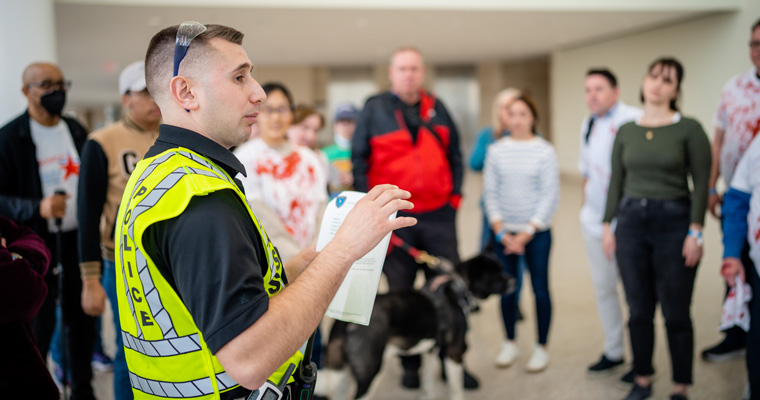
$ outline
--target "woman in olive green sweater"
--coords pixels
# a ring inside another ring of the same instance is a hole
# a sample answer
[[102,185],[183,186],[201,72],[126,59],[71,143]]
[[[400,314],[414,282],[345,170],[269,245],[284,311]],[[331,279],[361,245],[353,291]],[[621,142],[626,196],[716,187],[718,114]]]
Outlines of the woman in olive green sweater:
[[[693,332],[690,307],[697,267],[702,255],[702,228],[707,203],[711,156],[709,140],[698,121],[680,115],[676,105],[684,70],[676,59],[662,58],[651,64],[642,84],[641,96],[644,104],[644,113],[640,120],[623,125],[617,134],[612,153],[612,171],[604,220],[603,246],[609,258],[616,255],[630,311],[629,328],[633,351],[634,386],[625,400],[639,400],[649,398],[652,392],[651,380],[654,343],[654,317],[656,305],[659,301],[665,319],[673,372],[672,400],[687,399],[687,388],[692,382],[693,358]],[[613,231],[611,223],[617,217],[617,228]],[[693,192],[689,189],[688,177],[693,181]]]

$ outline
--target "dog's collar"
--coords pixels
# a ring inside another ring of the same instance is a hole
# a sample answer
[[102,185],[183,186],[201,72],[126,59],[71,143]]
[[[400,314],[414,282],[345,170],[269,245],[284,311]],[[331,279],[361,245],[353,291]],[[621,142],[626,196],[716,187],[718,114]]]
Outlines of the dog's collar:
[[441,314],[443,305],[439,300],[441,297],[434,295],[449,286],[454,293],[457,303],[467,318],[468,316],[479,307],[477,300],[468,287],[461,276],[454,272],[437,275],[430,279],[423,288],[422,292],[430,297],[437,311]]

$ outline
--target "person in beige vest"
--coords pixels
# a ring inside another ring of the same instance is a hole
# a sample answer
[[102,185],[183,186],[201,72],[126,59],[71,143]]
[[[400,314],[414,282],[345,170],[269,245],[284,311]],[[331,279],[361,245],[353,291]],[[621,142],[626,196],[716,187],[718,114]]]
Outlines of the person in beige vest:
[[114,317],[117,353],[114,362],[114,392],[116,400],[132,399],[132,391],[125,359],[117,307],[114,253],[114,235],[115,221],[122,195],[131,173],[158,136],[158,127],[161,121],[161,112],[146,88],[144,61],[137,61],[126,67],[119,76],[119,89],[124,110],[123,117],[120,121],[90,134],[81,155],[80,178],[78,189],[78,208],[80,263],[83,284],[82,295],[82,308],[88,315],[99,316],[105,311],[105,297],[109,298]]

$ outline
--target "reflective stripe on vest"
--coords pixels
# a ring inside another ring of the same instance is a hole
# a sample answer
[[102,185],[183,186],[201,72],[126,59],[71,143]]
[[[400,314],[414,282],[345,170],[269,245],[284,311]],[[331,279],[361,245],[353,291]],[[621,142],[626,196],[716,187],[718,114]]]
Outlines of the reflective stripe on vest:
[[[145,379],[129,371],[129,376],[132,387],[137,389],[145,393],[164,398],[193,398],[205,395],[210,395],[214,393],[210,378],[206,377],[192,381],[182,382],[167,382]],[[237,383],[225,372],[216,374],[216,381],[220,391],[237,386]]]
[[196,334],[168,339],[148,341],[137,338],[133,336],[128,332],[122,331],[123,347],[133,350],[145,355],[155,357],[163,357],[191,353],[202,349],[199,340],[199,335]]
[[[141,250],[144,231],[151,225],[180,215],[193,197],[206,195],[219,190],[232,190],[244,205],[260,237],[267,265],[262,270],[264,285],[268,295],[272,296],[284,287],[283,267],[276,250],[247,203],[245,197],[229,175],[207,158],[186,149],[173,149],[138,163],[125,190],[117,219],[116,236],[116,249],[117,277],[117,290],[124,347],[135,396],[141,398],[218,398],[218,394],[239,386],[226,373],[216,357],[211,353],[187,308],[147,254]],[[269,378],[278,383],[289,363],[299,364],[303,353],[297,352]]]

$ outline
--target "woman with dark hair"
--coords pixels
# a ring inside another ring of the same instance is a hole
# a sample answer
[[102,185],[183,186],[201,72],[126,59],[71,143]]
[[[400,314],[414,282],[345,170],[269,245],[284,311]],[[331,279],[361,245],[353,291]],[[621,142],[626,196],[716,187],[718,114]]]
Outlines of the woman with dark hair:
[[245,166],[248,177],[239,176],[244,186],[246,197],[252,209],[261,221],[272,241],[278,244],[278,250],[283,261],[287,261],[300,251],[315,243],[320,219],[327,201],[326,182],[325,174],[315,153],[303,146],[293,145],[287,138],[287,133],[293,120],[293,105],[292,96],[285,86],[278,83],[268,83],[262,86],[268,98],[261,106],[258,123],[260,132],[259,137],[245,143],[235,150],[235,154]]
[[[707,202],[712,150],[707,137],[699,121],[681,116],[677,106],[684,69],[677,60],[663,57],[650,64],[640,92],[645,111],[640,119],[622,126],[617,133],[612,152],[612,170],[604,220],[603,247],[608,257],[616,256],[629,308],[629,328],[633,351],[634,385],[625,400],[648,399],[652,392],[651,376],[653,372],[654,328],[653,323],[656,305],[659,301],[665,319],[673,372],[673,400],[687,399],[687,386],[692,384],[693,356],[693,331],[690,308],[697,266],[702,256],[702,229]],[[617,217],[617,229],[613,232],[610,224]],[[689,177],[693,182],[693,191],[689,187]]]
[[[509,127],[511,135],[503,137],[487,149],[484,172],[484,191],[486,212],[495,236],[494,249],[506,272],[513,276],[517,275],[519,255],[524,254],[535,297],[538,332],[538,341],[526,366],[527,372],[540,372],[548,366],[549,358],[546,348],[551,317],[551,302],[548,280],[548,266],[551,243],[550,222],[558,206],[559,188],[557,157],[552,145],[536,134],[537,111],[530,98],[522,96],[515,99],[509,106]],[[516,295],[512,293],[502,296],[501,307],[507,337],[494,363],[500,367],[507,367],[513,364],[519,353],[515,343]]]

